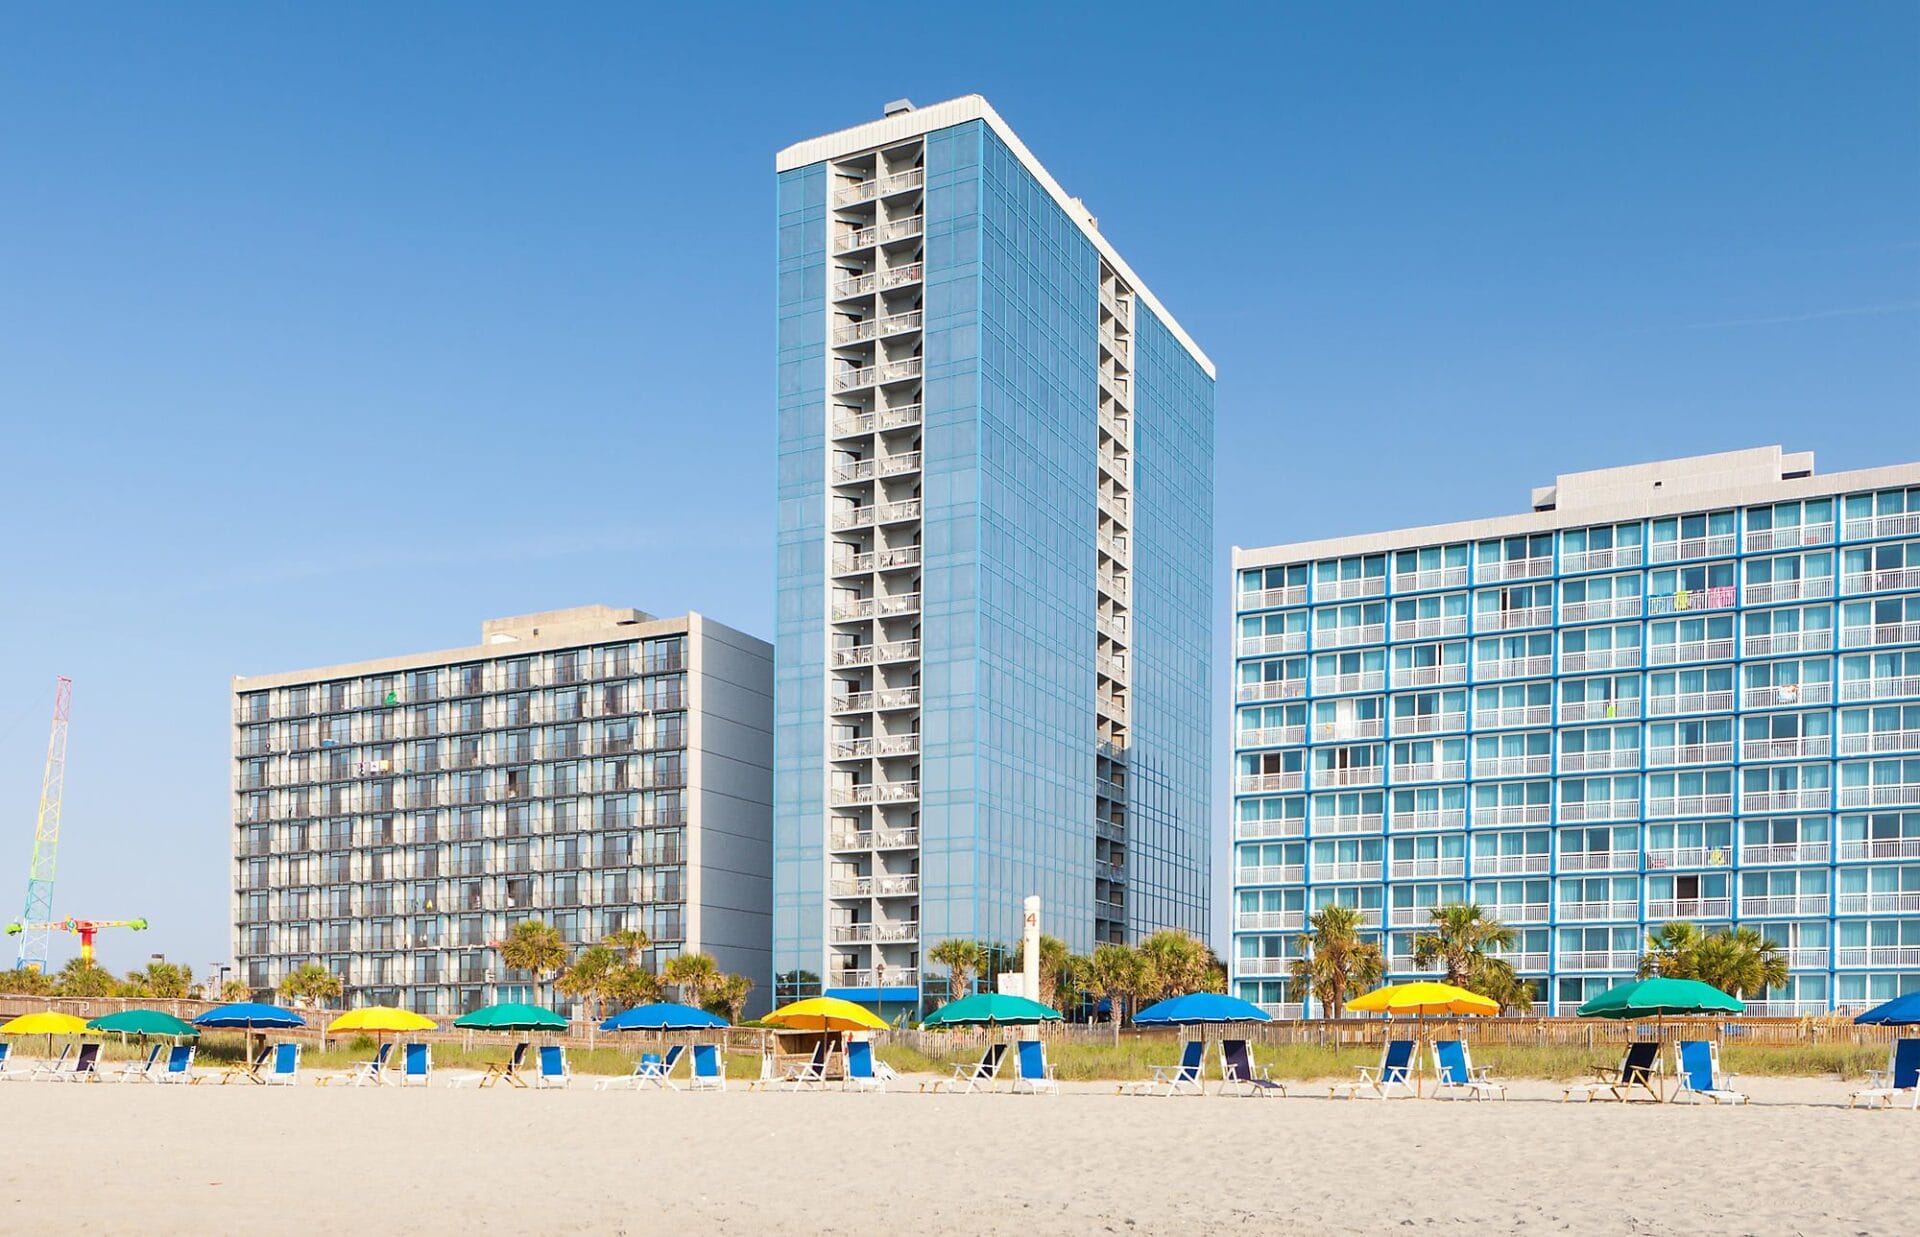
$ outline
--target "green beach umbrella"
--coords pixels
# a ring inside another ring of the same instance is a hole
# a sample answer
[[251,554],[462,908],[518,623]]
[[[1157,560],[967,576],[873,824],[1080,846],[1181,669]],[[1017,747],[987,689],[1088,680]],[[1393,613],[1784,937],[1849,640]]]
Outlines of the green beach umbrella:
[[1063,1019],[1058,1011],[1036,1001],[1020,997],[997,993],[977,993],[945,1004],[927,1016],[921,1025],[926,1028],[957,1026],[1031,1025]]
[[499,1031],[564,1031],[571,1025],[567,1019],[554,1011],[541,1006],[515,1003],[504,1003],[481,1007],[455,1019],[453,1025],[465,1029]]
[[127,1034],[178,1037],[195,1037],[200,1031],[190,1023],[162,1011],[143,1009],[129,1009],[90,1020],[86,1025],[89,1030]]
[[1744,1002],[1706,983],[1693,980],[1655,977],[1617,985],[1582,1004],[1577,1011],[1579,1016],[1623,1020],[1706,1014],[1738,1014],[1744,1012]]

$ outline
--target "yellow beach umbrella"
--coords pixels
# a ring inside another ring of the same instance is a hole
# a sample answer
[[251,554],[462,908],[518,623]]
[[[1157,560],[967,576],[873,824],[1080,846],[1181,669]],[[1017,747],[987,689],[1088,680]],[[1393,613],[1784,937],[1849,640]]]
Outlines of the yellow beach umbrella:
[[794,1002],[765,1016],[761,1021],[766,1024],[794,1029],[829,1031],[886,1030],[889,1024],[864,1006],[838,998],[820,997]]
[[1423,981],[1388,986],[1373,990],[1347,1002],[1344,1009],[1357,1013],[1380,1013],[1399,1016],[1434,1016],[1457,1015],[1496,1016],[1500,1009],[1499,1004],[1488,998],[1456,986],[1438,982]]
[[351,1011],[333,1020],[326,1028],[328,1034],[346,1032],[383,1033],[404,1033],[436,1029],[436,1023],[430,1018],[414,1012],[391,1007],[370,1007]]
[[17,1016],[0,1026],[0,1034],[19,1035],[44,1034],[48,1036],[47,1051],[51,1057],[51,1042],[54,1035],[81,1034],[87,1029],[85,1019],[51,1010]]

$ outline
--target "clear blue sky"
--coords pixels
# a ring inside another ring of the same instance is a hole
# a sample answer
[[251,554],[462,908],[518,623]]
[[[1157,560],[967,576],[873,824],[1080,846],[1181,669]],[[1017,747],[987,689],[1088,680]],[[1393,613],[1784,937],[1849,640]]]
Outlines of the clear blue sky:
[[772,612],[772,153],[788,142],[874,117],[887,99],[986,94],[1219,363],[1218,531],[1223,591],[1227,548],[1513,510],[1557,472],[1770,442],[1817,451],[1824,470],[1920,458],[1920,10],[1911,4],[1745,5],[1070,7],[978,4],[801,14],[787,6],[312,6],[10,6],[0,16],[0,717],[0,918],[12,918],[24,878],[53,675],[78,680],[58,912],[153,919],[146,937],[102,940],[116,969],[158,950],[198,966],[227,952],[228,676],[467,643],[484,617],[597,601],[709,615],[766,634]]

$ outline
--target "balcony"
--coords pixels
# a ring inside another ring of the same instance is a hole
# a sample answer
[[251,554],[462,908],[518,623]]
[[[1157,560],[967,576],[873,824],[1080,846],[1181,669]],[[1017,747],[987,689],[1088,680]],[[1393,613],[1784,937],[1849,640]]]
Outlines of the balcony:
[[919,928],[917,922],[885,923],[868,923],[835,923],[830,930],[830,942],[838,945],[913,942],[919,938]]
[[1616,749],[1576,752],[1563,752],[1560,758],[1560,773],[1579,773],[1637,769],[1641,763],[1641,752],[1635,748]]
[[1473,871],[1476,878],[1485,876],[1541,874],[1551,871],[1550,855],[1541,853],[1504,854],[1476,854],[1473,859]]
[[1671,541],[1655,542],[1650,545],[1648,561],[1653,563],[1670,562],[1697,558],[1730,555],[1735,552],[1737,539],[1733,532],[1696,537],[1689,537]]
[[1547,774],[1552,771],[1552,757],[1546,754],[1534,754],[1487,758],[1476,757],[1473,763],[1474,777],[1479,778],[1501,778]]
[[1463,614],[1395,621],[1392,626],[1393,638],[1398,641],[1465,635],[1469,627],[1468,617]]
[[1279,911],[1240,911],[1235,913],[1235,931],[1278,931],[1299,930],[1304,927],[1305,915],[1304,910],[1283,910]]
[[834,466],[833,475],[833,484],[855,484],[875,479],[909,474],[919,471],[921,464],[921,455],[918,451],[858,460]]
[[1488,916],[1504,924],[1521,924],[1548,923],[1551,917],[1549,903],[1503,903],[1486,907]]
[[837,830],[832,836],[832,849],[837,851],[908,850],[917,848],[919,844],[919,830],[915,828],[883,828],[872,829]]
[[1848,648],[1871,647],[1920,643],[1920,622],[1886,623],[1863,627],[1846,627],[1841,629],[1840,638],[1841,646]]
[[1423,686],[1464,684],[1467,680],[1467,668],[1464,663],[1449,663],[1435,666],[1395,666],[1392,672],[1392,686],[1397,689]]
[[1701,816],[1715,816],[1726,815],[1732,811],[1733,798],[1732,794],[1702,794],[1698,795],[1647,796],[1647,815],[1660,817]]
[[1920,511],[1886,513],[1866,519],[1854,519],[1846,520],[1843,527],[1843,538],[1848,539],[1896,537],[1920,534]]
[[1553,621],[1551,605],[1499,611],[1483,611],[1480,615],[1480,630],[1485,631],[1507,630],[1550,625]]
[[923,313],[916,310],[908,312],[840,324],[832,330],[832,343],[836,346],[846,346],[885,337],[920,330],[923,324]]
[[1631,900],[1598,900],[1586,901],[1576,900],[1559,902],[1559,917],[1562,921],[1627,920],[1639,920],[1638,902]]
[[1305,821],[1303,817],[1283,817],[1235,821],[1234,837],[1239,840],[1285,839],[1303,837],[1305,832]]
[[1306,679],[1281,679],[1239,684],[1236,693],[1236,700],[1243,702],[1303,698],[1306,694]]
[[1324,601],[1385,596],[1386,577],[1382,575],[1316,582],[1314,588],[1316,601]]
[[909,640],[874,644],[858,645],[831,650],[830,661],[835,668],[855,668],[873,665],[915,660],[919,655],[920,646],[918,641]]
[[1833,633],[1829,627],[1815,630],[1787,631],[1745,637],[1742,646],[1744,655],[1748,657],[1764,657],[1800,653],[1827,652],[1833,648]]
[[1472,820],[1476,827],[1491,824],[1545,824],[1550,818],[1550,806],[1545,803],[1530,803],[1483,806],[1475,806],[1472,811]]
[[1834,952],[1836,966],[1843,967],[1868,966],[1894,968],[1911,968],[1920,967],[1920,946],[1910,945],[1882,945],[1878,946],[1850,947],[1846,946],[1837,948]]
[[1740,912],[1742,916],[1826,915],[1828,908],[1828,895],[1821,894],[1773,895],[1743,895],[1740,899]]
[[1245,866],[1235,869],[1235,882],[1242,885],[1255,884],[1301,884],[1304,880],[1304,868],[1301,864],[1284,865]]
[[[1464,808],[1436,809],[1391,812],[1388,818],[1390,830],[1394,832],[1415,832],[1432,830],[1465,828],[1467,814]],[[1377,830],[1377,817],[1374,825]]]
[[1524,657],[1480,659],[1476,662],[1480,679],[1506,679],[1545,676],[1552,673],[1552,657],[1548,654]]
[[911,357],[876,365],[845,369],[834,373],[833,390],[838,393],[889,383],[916,379],[922,376],[923,366],[922,358]]
[[1324,815],[1317,814],[1312,818],[1311,833],[1316,837],[1332,835],[1382,832],[1382,816],[1378,813],[1329,813]]
[[1829,756],[1832,744],[1830,735],[1819,734],[1777,739],[1744,740],[1741,745],[1741,760],[1746,761],[1766,761]]
[[1920,911],[1920,891],[1870,891],[1866,892],[1840,892],[1835,898],[1835,911],[1840,914],[1881,913],[1912,914]]
[[888,735],[831,741],[831,758],[837,760],[899,757],[917,754],[919,750],[919,734]]
[[830,881],[830,896],[837,898],[902,897],[918,896],[919,890],[919,877],[915,875],[885,875],[876,877],[840,878]]
[[1646,763],[1649,768],[1663,768],[1694,764],[1731,763],[1733,746],[1730,742],[1723,742],[1649,747],[1646,752]]
[[1843,786],[1839,792],[1838,806],[1845,808],[1889,806],[1920,806],[1920,783],[1909,783],[1904,782],[1879,784],[1868,786]]
[[922,187],[925,182],[925,169],[915,168],[888,176],[871,179],[837,189],[834,195],[834,207],[846,207]]
[[1509,559],[1495,563],[1481,562],[1479,577],[1483,582],[1493,580],[1509,580],[1544,577],[1553,574],[1553,560],[1551,554],[1520,559]]
[[1846,594],[1857,594],[1887,590],[1909,590],[1920,589],[1920,566],[1881,569],[1865,572],[1851,572],[1844,575],[1843,586]]
[[1381,691],[1385,685],[1385,673],[1377,671],[1362,671],[1364,672],[1327,675],[1315,675],[1312,680],[1314,693],[1320,695],[1344,694]]
[[863,598],[837,603],[833,608],[833,618],[835,622],[857,621],[873,618],[885,618],[916,614],[920,611],[921,594],[916,592]]
[[1289,974],[1291,960],[1283,957],[1240,957],[1234,961],[1234,974],[1241,976],[1283,976]]
[[1920,836],[1867,839],[1849,839],[1839,843],[1837,854],[1841,861],[1920,858]]
[[1530,952],[1502,952],[1495,955],[1505,961],[1517,972],[1527,973],[1548,971],[1550,963],[1550,955],[1544,951]]
[[1315,647],[1334,647],[1382,643],[1385,638],[1385,626],[1380,624],[1320,629],[1315,634]]
[[1842,755],[1853,755],[1920,751],[1920,729],[1903,729],[1899,730],[1877,730],[1862,732],[1843,732],[1840,737],[1839,750]]
[[1384,869],[1380,860],[1362,862],[1342,862],[1314,863],[1313,868],[1313,879],[1316,884],[1332,882],[1379,882],[1382,878]]
[[1413,735],[1465,731],[1466,726],[1466,715],[1463,711],[1442,713],[1398,714],[1393,720],[1392,734],[1396,737]]
[[869,969],[863,968],[830,970],[828,974],[828,986],[857,988],[872,987],[918,987],[922,973],[917,968],[904,966],[884,966],[879,968]]
[[1307,645],[1307,636],[1305,632],[1291,632],[1241,638],[1238,643],[1238,653],[1243,656],[1254,656],[1265,654],[1304,651]]
[[1313,786],[1317,789],[1333,787],[1367,787],[1382,785],[1382,767],[1375,765],[1345,767],[1317,768],[1313,771]]
[[924,216],[916,214],[910,217],[878,224],[845,232],[836,238],[834,252],[838,254],[852,252],[921,235],[924,230]]
[[1464,587],[1468,581],[1468,568],[1461,566],[1406,572],[1394,573],[1393,588],[1396,593],[1426,591]]
[[832,792],[831,801],[836,807],[915,802],[919,799],[919,783],[915,781],[889,783],[862,783],[837,788]]
[[1436,878],[1455,878],[1463,876],[1465,871],[1465,859],[1460,856],[1391,860],[1389,871],[1393,880]]
[[1640,865],[1640,852],[1636,850],[1601,850],[1563,851],[1559,855],[1559,869],[1566,872],[1617,871],[1637,871]]
[[1723,918],[1729,916],[1731,901],[1727,896],[1684,899],[1648,899],[1646,916],[1649,921],[1665,921],[1679,919]]
[[1833,576],[1827,575],[1757,583],[1749,582],[1744,588],[1744,603],[1748,606],[1771,605],[1800,600],[1823,599],[1833,596]]
[[1637,647],[1562,653],[1561,658],[1561,670],[1563,674],[1605,670],[1635,668],[1640,665],[1641,652]]
[[1303,605],[1307,598],[1307,586],[1303,584],[1259,590],[1243,590],[1239,595],[1239,609],[1245,611]]
[[921,422],[922,404],[915,403],[884,409],[878,412],[861,412],[838,416],[833,424],[835,437],[858,437],[870,434],[878,430],[883,432],[916,426]]
[[1823,841],[1804,841],[1796,843],[1745,845],[1740,848],[1740,860],[1743,865],[1827,863],[1829,859],[1830,843]]
[[832,709],[836,713],[860,713],[878,710],[887,711],[918,708],[920,701],[920,689],[915,687],[849,693],[834,700]]
[[1101,490],[1097,495],[1097,504],[1100,510],[1116,521],[1124,524],[1130,519],[1130,505],[1126,496]]
[[1700,868],[1724,868],[1730,863],[1730,847],[1681,847],[1646,851],[1646,868],[1651,871],[1658,870]]
[[1463,760],[1434,762],[1395,764],[1391,766],[1391,777],[1394,784],[1463,780],[1466,776],[1466,764]]
[[1830,544],[1833,540],[1835,527],[1831,521],[1811,524],[1747,530],[1744,539],[1744,550],[1749,553],[1766,550]]
[[1669,644],[1652,644],[1646,652],[1649,666],[1670,665],[1706,661],[1731,659],[1734,655],[1735,642],[1732,638],[1707,640],[1681,641]]
[[1642,562],[1642,548],[1638,545],[1627,545],[1601,549],[1565,552],[1561,558],[1561,569],[1563,573],[1574,574],[1614,568],[1637,566]]
[[1647,702],[1648,716],[1663,716],[1704,712],[1727,711],[1733,708],[1734,694],[1731,690],[1652,695]]
[[1303,771],[1243,774],[1236,779],[1236,791],[1241,794],[1260,793],[1303,789],[1305,785],[1305,775]]
[[1612,619],[1638,617],[1642,608],[1642,598],[1634,596],[1563,603],[1561,607],[1561,624],[1568,625]]
[[1920,695],[1920,676],[1895,677],[1851,680],[1843,681],[1841,688],[1841,698],[1845,700],[1889,700]]
[[1306,742],[1306,728],[1302,726],[1266,727],[1239,731],[1236,746],[1242,748],[1301,745]]
[[1782,789],[1742,792],[1741,809],[1743,813],[1765,813],[1810,810],[1823,811],[1827,809],[1831,796],[1830,787]]
[[1578,701],[1567,701],[1560,706],[1560,718],[1562,723],[1570,723],[1591,721],[1635,719],[1641,716],[1641,700],[1637,697],[1627,697],[1614,700]]
[[1474,715],[1475,727],[1496,729],[1545,726],[1551,724],[1552,710],[1550,705],[1521,705],[1496,708],[1476,709]]
[[1558,957],[1558,969],[1562,971],[1601,971],[1636,970],[1641,957],[1637,950],[1623,950],[1561,951]]

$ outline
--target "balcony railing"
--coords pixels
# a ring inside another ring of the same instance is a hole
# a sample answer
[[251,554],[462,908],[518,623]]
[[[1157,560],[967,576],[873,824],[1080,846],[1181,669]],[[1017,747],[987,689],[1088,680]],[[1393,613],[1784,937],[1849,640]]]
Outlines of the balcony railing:
[[1315,647],[1334,647],[1381,643],[1385,638],[1385,628],[1383,624],[1373,624],[1344,627],[1324,628],[1315,633]]
[[1641,700],[1637,697],[1626,697],[1613,700],[1581,701],[1567,701],[1560,706],[1560,718],[1563,723],[1592,721],[1633,719],[1641,716]]
[[1315,884],[1330,882],[1376,882],[1382,879],[1383,868],[1380,860],[1363,862],[1342,862],[1314,863],[1313,868]]
[[1442,713],[1421,713],[1396,715],[1393,720],[1392,732],[1396,737],[1410,735],[1464,731],[1466,727],[1466,715],[1463,711]]
[[1454,829],[1465,827],[1467,816],[1465,808],[1446,808],[1390,812],[1388,817],[1389,829],[1394,832],[1412,832],[1441,829]]
[[1473,858],[1473,870],[1476,877],[1499,875],[1519,875],[1545,873],[1551,870],[1551,859],[1547,853],[1523,853],[1519,854],[1476,854]]
[[1563,603],[1561,607],[1561,622],[1568,625],[1619,618],[1638,617],[1642,608],[1642,599],[1636,595],[1632,596]]
[[1558,859],[1560,870],[1568,872],[1628,870],[1638,870],[1640,863],[1640,852],[1636,850],[1562,850]]
[[1707,897],[1686,899],[1648,899],[1646,913],[1648,920],[1696,919],[1701,918],[1723,918],[1730,914],[1731,900],[1727,897]]
[[1837,855],[1840,860],[1891,859],[1920,858],[1920,836],[1867,839],[1849,839],[1838,843]]
[[1561,670],[1563,674],[1639,667],[1641,660],[1641,651],[1637,648],[1619,648],[1562,653],[1561,658]]
[[887,176],[875,178],[837,189],[834,195],[835,207],[851,206],[878,198],[922,187],[925,182],[925,169],[914,168]]
[[1835,527],[1831,521],[1818,523],[1772,528],[1747,530],[1744,540],[1744,550],[1750,552],[1791,547],[1823,545],[1833,542]]
[[1647,711],[1650,716],[1662,716],[1702,712],[1727,711],[1733,708],[1734,693],[1730,690],[1682,693],[1650,696],[1647,701]]
[[1382,784],[1383,768],[1377,765],[1317,768],[1312,773],[1314,788],[1333,787],[1377,786]]
[[1296,745],[1306,742],[1306,728],[1301,725],[1250,729],[1244,729],[1239,732],[1236,745],[1242,748]]
[[1647,815],[1652,816],[1669,817],[1707,815],[1726,815],[1732,811],[1733,798],[1732,794],[1700,794],[1692,795],[1647,796]]
[[914,733],[901,735],[887,735],[835,740],[831,742],[831,758],[836,760],[896,757],[916,754],[919,750],[919,734]]
[[1466,861],[1460,856],[1391,860],[1389,870],[1394,880],[1459,877],[1464,875]]
[[1236,839],[1247,840],[1297,838],[1305,835],[1305,820],[1301,817],[1281,817],[1236,821],[1234,835]]
[[1829,628],[1799,631],[1786,631],[1745,637],[1742,644],[1743,654],[1748,657],[1763,657],[1805,652],[1826,652],[1833,648],[1833,631]]
[[829,985],[836,987],[918,987],[922,973],[917,968],[902,966],[886,966],[878,969],[857,968],[829,970]]
[[919,938],[919,925],[914,922],[886,923],[869,923],[833,924],[830,933],[831,942],[835,944],[861,944],[912,942]]
[[1646,749],[1646,763],[1649,768],[1662,768],[1694,764],[1731,763],[1733,746],[1730,742],[1709,743],[1653,746]]
[[1311,827],[1313,836],[1317,837],[1331,835],[1381,832],[1382,816],[1378,813],[1329,813],[1324,815],[1316,814],[1313,818]]
[[1681,641],[1668,644],[1651,644],[1647,650],[1647,661],[1650,666],[1669,665],[1705,661],[1731,659],[1734,655],[1735,641],[1731,637],[1723,639]]
[[1830,801],[1832,791],[1827,787],[1779,789],[1743,792],[1741,796],[1741,811],[1751,813],[1814,810],[1825,811]]
[[1840,788],[1838,802],[1839,806],[1844,808],[1878,806],[1895,806],[1920,805],[1920,783],[1902,783],[1877,784],[1869,786],[1844,786]]
[[1236,781],[1237,793],[1265,793],[1279,791],[1304,789],[1306,775],[1300,771],[1254,774],[1241,774]]
[[1639,815],[1639,800],[1635,798],[1618,798],[1606,800],[1586,800],[1560,803],[1559,818],[1568,822],[1621,820],[1634,818]]
[[1235,870],[1236,884],[1298,884],[1304,881],[1304,868],[1301,864],[1289,865],[1242,866]]
[[1561,570],[1568,574],[1574,574],[1620,567],[1638,566],[1642,561],[1642,546],[1632,545],[1585,551],[1563,552],[1561,560]]
[[924,217],[917,214],[911,217],[886,222],[846,232],[836,238],[835,252],[842,253],[853,251],[920,235],[924,229]]
[[834,712],[839,713],[855,713],[877,710],[895,710],[917,708],[920,702],[920,689],[916,687],[850,693],[834,700]]
[[1552,574],[1553,560],[1551,554],[1520,559],[1509,559],[1496,563],[1480,563],[1480,576],[1481,580],[1508,580],[1540,577]]
[[1724,868],[1731,862],[1731,847],[1681,847],[1646,851],[1646,867],[1650,870],[1684,869],[1691,868]]
[[1242,611],[1300,605],[1305,603],[1307,596],[1307,585],[1295,585],[1261,590],[1246,590],[1239,593],[1239,606]]
[[1795,843],[1744,845],[1740,848],[1740,860],[1743,865],[1778,864],[1825,863],[1829,861],[1830,843],[1823,841],[1804,841]]
[[1474,720],[1478,726],[1490,728],[1506,728],[1543,726],[1551,724],[1552,708],[1548,705],[1523,705],[1494,708],[1481,708],[1474,711]]
[[1563,752],[1560,757],[1560,772],[1565,773],[1593,772],[1637,768],[1641,765],[1641,754],[1638,747],[1574,752]]
[[1833,576],[1826,575],[1746,584],[1744,592],[1744,603],[1749,606],[1778,604],[1791,601],[1831,598],[1834,591]]
[[1834,951],[1835,965],[1843,967],[1870,966],[1896,968],[1907,968],[1920,967],[1920,945],[1884,945],[1856,947],[1842,946]]
[[1823,734],[1776,739],[1744,740],[1741,745],[1741,759],[1747,761],[1764,761],[1829,756],[1831,749],[1831,736]]
[[922,329],[923,312],[916,310],[907,312],[840,324],[833,329],[832,342],[838,347]]
[[1386,577],[1382,575],[1318,582],[1314,586],[1316,600],[1322,601],[1384,596],[1386,591]]
[[1552,768],[1552,757],[1547,754],[1531,754],[1488,758],[1476,757],[1473,763],[1474,776],[1478,778],[1501,778],[1550,773]]
[[834,833],[832,839],[832,849],[839,851],[899,850],[917,848],[919,844],[919,830],[915,828],[876,828],[878,829],[839,830]]
[[1550,817],[1550,806],[1545,803],[1529,803],[1482,806],[1475,806],[1472,811],[1472,819],[1476,826],[1488,824],[1521,824],[1546,823]]
[[830,882],[831,896],[838,898],[863,897],[891,897],[914,896],[919,893],[919,877],[915,875],[886,875],[876,877],[840,878]]
[[1839,750],[1842,755],[1920,751],[1920,729],[1902,729],[1898,730],[1876,730],[1861,732],[1842,732],[1839,742]]
[[1449,663],[1433,666],[1395,666],[1392,671],[1392,683],[1395,688],[1441,685],[1464,684],[1467,679],[1467,666],[1463,663]]
[[1887,590],[1905,590],[1920,589],[1920,566],[1880,569],[1864,572],[1849,572],[1844,576],[1843,586],[1846,593],[1854,594]]
[[1920,695],[1920,676],[1893,677],[1847,680],[1841,683],[1841,698],[1845,700],[1887,700]]
[[1237,687],[1236,698],[1242,702],[1302,698],[1306,693],[1306,679],[1283,679],[1254,682],[1243,682]]
[[919,799],[919,783],[915,781],[889,783],[861,783],[834,789],[831,799],[834,806],[851,806],[913,802]]
[[1430,761],[1419,763],[1395,764],[1391,766],[1391,776],[1394,784],[1424,782],[1463,780],[1466,775],[1466,761]]
[[1396,593],[1422,591],[1463,587],[1468,582],[1468,568],[1461,566],[1416,571],[1395,573],[1393,577],[1393,588]]
[[1740,899],[1740,913],[1744,916],[1822,915],[1827,914],[1828,898],[1827,894],[1798,894],[1794,895],[1743,895]]
[[1559,903],[1559,917],[1563,920],[1579,920],[1583,921],[1628,919],[1636,921],[1639,917],[1639,904],[1632,900],[1564,900]]
[[1565,971],[1583,971],[1632,970],[1637,968],[1640,958],[1638,950],[1562,950],[1558,956],[1558,969]]
[[1307,636],[1305,632],[1290,632],[1240,638],[1238,652],[1245,657],[1264,654],[1303,651],[1307,645]]
[[1282,910],[1276,911],[1235,912],[1235,927],[1236,931],[1277,931],[1298,930],[1304,927],[1305,913],[1301,910]]
[[1392,625],[1394,640],[1423,639],[1467,634],[1469,626],[1469,618],[1465,614],[1394,621]]
[[1872,891],[1868,892],[1842,892],[1836,895],[1835,911],[1842,914],[1869,913],[1893,913],[1908,914],[1920,912],[1920,891]]
[[1527,657],[1480,659],[1477,664],[1481,679],[1503,679],[1544,676],[1552,673],[1552,657],[1546,654]]
[[1287,975],[1290,971],[1290,959],[1282,957],[1240,957],[1234,961],[1234,973],[1243,976],[1278,976]]

